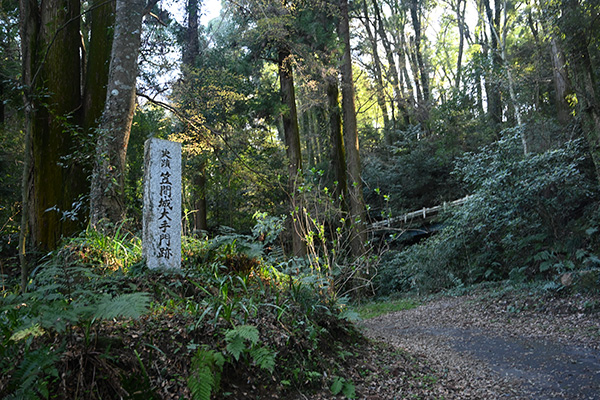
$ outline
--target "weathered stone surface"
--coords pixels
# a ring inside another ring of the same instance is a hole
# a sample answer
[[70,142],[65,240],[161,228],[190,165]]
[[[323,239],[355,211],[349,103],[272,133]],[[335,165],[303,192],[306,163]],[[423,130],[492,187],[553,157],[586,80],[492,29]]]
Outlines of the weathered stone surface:
[[152,269],[161,268],[180,268],[181,263],[181,143],[152,138],[145,142],[144,206],[143,211],[143,254],[148,267]]

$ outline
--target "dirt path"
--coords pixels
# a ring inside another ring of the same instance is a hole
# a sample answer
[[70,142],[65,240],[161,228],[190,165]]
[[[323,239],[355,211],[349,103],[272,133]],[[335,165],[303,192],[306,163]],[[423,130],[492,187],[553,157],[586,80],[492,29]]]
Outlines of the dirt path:
[[484,298],[478,297],[444,298],[410,310],[393,313],[364,321],[362,327],[368,337],[391,344],[425,359],[441,377],[448,392],[445,398],[466,399],[600,399],[600,318],[589,299],[579,298],[534,300],[526,295],[522,297],[505,298],[501,296]]

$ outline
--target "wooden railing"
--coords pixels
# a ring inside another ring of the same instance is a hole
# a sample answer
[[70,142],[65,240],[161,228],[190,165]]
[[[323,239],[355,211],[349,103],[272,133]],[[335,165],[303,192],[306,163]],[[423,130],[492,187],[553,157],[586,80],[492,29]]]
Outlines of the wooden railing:
[[462,205],[471,197],[466,195],[466,197],[450,202],[444,202],[443,204],[429,208],[425,207],[422,209],[414,211],[384,220],[376,222],[370,225],[370,228],[374,230],[379,230],[396,226],[402,224],[406,224],[420,220],[420,222],[424,222],[432,218],[441,212],[449,208]]

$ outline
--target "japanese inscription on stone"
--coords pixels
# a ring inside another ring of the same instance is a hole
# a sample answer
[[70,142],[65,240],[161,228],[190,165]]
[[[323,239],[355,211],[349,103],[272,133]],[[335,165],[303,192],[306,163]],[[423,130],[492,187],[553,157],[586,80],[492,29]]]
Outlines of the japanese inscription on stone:
[[153,138],[145,142],[144,208],[143,235],[143,253],[148,267],[152,269],[159,268],[180,268],[181,260],[181,144],[174,142]]

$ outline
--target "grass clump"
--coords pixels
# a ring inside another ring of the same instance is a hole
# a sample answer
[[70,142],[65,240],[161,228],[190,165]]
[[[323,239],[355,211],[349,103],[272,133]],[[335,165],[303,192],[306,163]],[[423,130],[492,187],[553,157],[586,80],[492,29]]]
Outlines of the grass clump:
[[360,318],[365,319],[374,318],[389,313],[407,310],[415,308],[420,304],[416,301],[411,299],[397,299],[399,300],[380,301],[376,301],[354,306],[354,310],[359,314]]

